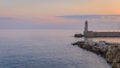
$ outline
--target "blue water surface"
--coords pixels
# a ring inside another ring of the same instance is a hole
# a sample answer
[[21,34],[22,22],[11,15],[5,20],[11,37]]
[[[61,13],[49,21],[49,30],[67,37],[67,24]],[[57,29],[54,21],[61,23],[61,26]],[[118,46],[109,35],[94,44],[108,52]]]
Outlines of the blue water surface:
[[93,53],[83,50],[76,46],[72,46],[71,43],[76,41],[79,39],[76,39],[73,37],[74,33],[80,32],[76,30],[0,30],[0,68],[110,68],[110,67],[103,58],[100,57]]

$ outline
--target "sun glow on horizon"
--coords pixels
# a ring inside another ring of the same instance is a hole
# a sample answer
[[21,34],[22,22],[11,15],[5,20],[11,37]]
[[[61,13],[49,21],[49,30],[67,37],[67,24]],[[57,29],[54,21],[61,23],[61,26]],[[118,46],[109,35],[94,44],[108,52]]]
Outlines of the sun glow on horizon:
[[[79,19],[71,19],[59,17],[56,16],[62,16],[81,15],[120,15],[120,0],[88,0],[0,0],[0,25],[2,26],[6,25],[6,27],[8,27],[12,25],[8,23],[13,23],[15,25],[19,23],[22,23],[23,27],[24,25],[26,26],[39,24],[44,25],[48,25],[48,28],[50,24],[56,25],[66,25],[70,24],[72,27],[73,23],[78,23],[82,21]],[[115,19],[115,22],[119,22],[119,19]],[[27,21],[27,25],[26,23]]]

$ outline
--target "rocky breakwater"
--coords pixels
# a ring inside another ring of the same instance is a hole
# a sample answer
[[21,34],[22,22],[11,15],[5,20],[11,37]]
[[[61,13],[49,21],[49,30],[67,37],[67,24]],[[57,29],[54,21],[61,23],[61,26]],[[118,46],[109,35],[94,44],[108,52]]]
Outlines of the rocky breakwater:
[[89,41],[90,42],[86,41],[88,42],[84,41],[79,41],[71,44],[74,45],[78,45],[79,47],[87,50],[95,53],[99,55],[100,55],[105,58],[108,63],[113,67],[111,68],[120,68],[120,45],[116,45],[112,44],[111,46],[111,44],[104,41],[97,42]]

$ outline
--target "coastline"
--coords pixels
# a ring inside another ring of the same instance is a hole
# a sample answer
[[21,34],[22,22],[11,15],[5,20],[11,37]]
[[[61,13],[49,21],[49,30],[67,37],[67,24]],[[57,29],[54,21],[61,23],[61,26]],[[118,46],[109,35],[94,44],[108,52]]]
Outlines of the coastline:
[[113,68],[120,68],[120,45],[118,44],[119,45],[115,45],[111,43],[107,43],[106,41],[102,41],[98,42],[90,41],[86,40],[88,41],[80,41],[73,43],[72,44],[72,45],[76,45],[81,48],[86,50],[89,51],[96,53],[97,55],[101,55],[102,57],[106,59],[107,63],[109,63],[112,67]]

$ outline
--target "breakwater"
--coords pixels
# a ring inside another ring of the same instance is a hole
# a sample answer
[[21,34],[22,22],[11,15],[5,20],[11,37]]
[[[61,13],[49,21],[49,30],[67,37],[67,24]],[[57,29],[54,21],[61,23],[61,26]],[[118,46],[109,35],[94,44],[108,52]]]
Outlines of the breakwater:
[[[110,31],[106,32],[99,32],[93,31],[89,31],[88,26],[88,21],[85,21],[84,36],[85,37],[120,37],[120,32],[116,31],[118,32],[112,31],[114,32],[108,32]],[[79,34],[76,35],[79,37]]]
[[89,41],[85,42],[87,41],[79,41],[71,44],[74,45],[78,45],[79,47],[84,49],[95,53],[99,55],[100,55],[105,58],[108,63],[113,67],[111,68],[120,68],[120,48],[119,44],[117,45],[111,44],[113,43],[108,43],[104,41],[96,42],[92,41],[88,42]]

